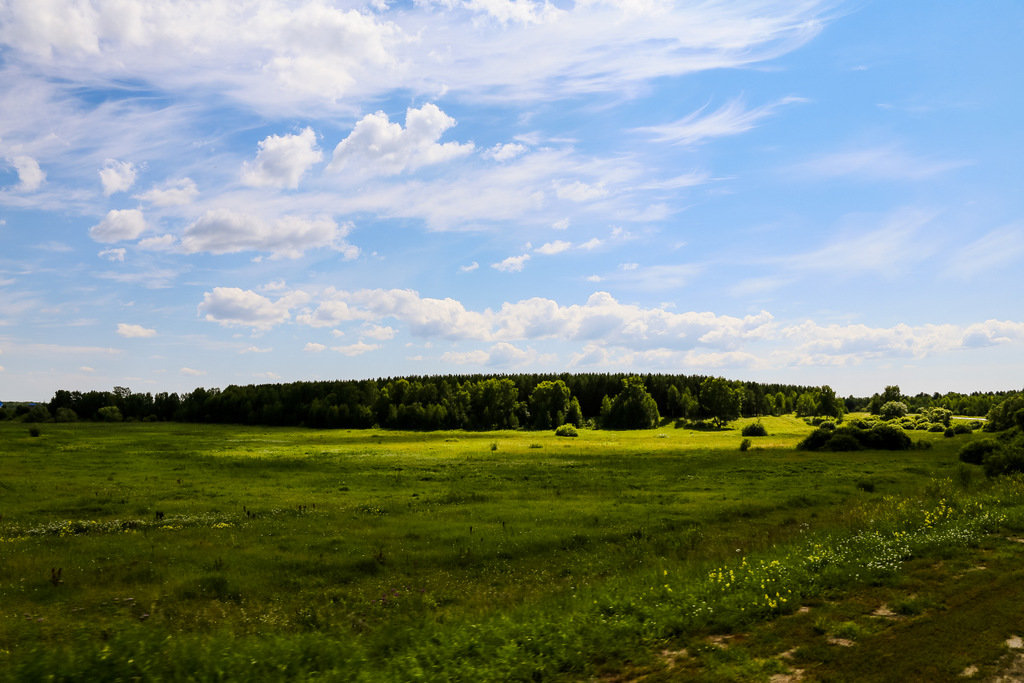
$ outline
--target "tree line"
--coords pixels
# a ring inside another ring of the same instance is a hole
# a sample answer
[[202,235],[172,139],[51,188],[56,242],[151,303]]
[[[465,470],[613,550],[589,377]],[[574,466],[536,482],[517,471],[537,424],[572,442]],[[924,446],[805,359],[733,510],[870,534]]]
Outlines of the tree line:
[[124,386],[108,391],[57,391],[50,403],[18,408],[23,414],[13,416],[0,407],[0,417],[42,420],[149,420],[324,428],[387,428],[417,430],[456,429],[479,430],[527,428],[552,429],[562,424],[591,425],[607,428],[641,428],[653,426],[664,418],[714,422],[719,426],[738,417],[789,414],[841,418],[845,412],[866,410],[877,414],[887,402],[903,401],[913,413],[925,408],[947,408],[954,413],[981,416],[1016,392],[903,396],[895,385],[869,398],[839,398],[829,386],[814,387],[729,380],[701,375],[599,373],[577,374],[546,374],[415,376],[408,377],[229,386],[222,389],[200,387],[188,393],[137,393]]

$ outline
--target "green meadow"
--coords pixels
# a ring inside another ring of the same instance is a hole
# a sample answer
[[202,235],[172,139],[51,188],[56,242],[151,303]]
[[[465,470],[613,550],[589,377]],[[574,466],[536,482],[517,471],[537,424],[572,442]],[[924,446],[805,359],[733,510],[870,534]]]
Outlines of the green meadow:
[[34,437],[23,423],[0,423],[0,677],[6,680],[342,680],[346,681],[737,680],[935,680],[988,677],[1014,666],[1007,641],[1023,629],[1024,481],[1011,477],[987,481],[978,467],[959,464],[956,450],[977,436],[913,432],[929,449],[827,453],[797,451],[794,446],[812,430],[801,419],[763,417],[768,433],[741,452],[741,419],[722,432],[664,428],[640,431],[581,430],[578,438],[559,438],[551,432],[426,432],[318,430],[154,423],[46,423]]

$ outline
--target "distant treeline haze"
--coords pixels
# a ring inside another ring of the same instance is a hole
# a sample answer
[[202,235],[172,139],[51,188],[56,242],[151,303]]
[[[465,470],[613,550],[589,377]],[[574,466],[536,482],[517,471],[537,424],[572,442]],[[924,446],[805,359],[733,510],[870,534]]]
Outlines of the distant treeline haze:
[[895,385],[872,397],[840,399],[829,386],[815,387],[735,381],[698,375],[652,375],[596,374],[549,374],[422,376],[368,380],[303,382],[238,386],[215,389],[198,388],[189,393],[136,393],[123,386],[109,391],[57,391],[49,404],[0,408],[0,419],[73,420],[149,420],[329,428],[388,428],[418,430],[455,429],[479,430],[525,428],[550,429],[565,423],[620,428],[652,427],[665,418],[724,422],[741,417],[788,414],[841,417],[844,412],[866,410],[876,413],[889,401],[902,401],[911,412],[938,406],[962,415],[985,416],[991,407],[1020,392],[923,394],[903,396]]

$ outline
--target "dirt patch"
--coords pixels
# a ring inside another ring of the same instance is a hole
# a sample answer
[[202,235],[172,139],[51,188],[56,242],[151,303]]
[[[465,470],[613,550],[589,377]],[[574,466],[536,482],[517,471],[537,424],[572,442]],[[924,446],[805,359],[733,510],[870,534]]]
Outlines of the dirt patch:
[[893,619],[897,618],[898,615],[889,608],[887,604],[884,603],[872,612],[872,616]]
[[842,647],[853,647],[855,644],[855,642],[849,639],[843,638],[833,637],[828,638],[828,643]]
[[803,670],[799,669],[794,669],[787,673],[774,674],[770,679],[770,683],[791,683],[803,680]]

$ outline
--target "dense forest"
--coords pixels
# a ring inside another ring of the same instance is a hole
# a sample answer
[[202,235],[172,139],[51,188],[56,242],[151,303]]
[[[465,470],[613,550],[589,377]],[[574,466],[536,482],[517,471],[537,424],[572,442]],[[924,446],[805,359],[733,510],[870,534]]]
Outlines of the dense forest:
[[921,394],[905,397],[896,385],[870,397],[839,399],[829,386],[816,387],[736,381],[698,375],[565,374],[417,376],[363,380],[327,381],[200,388],[187,393],[136,393],[123,386],[109,391],[57,391],[50,403],[0,407],[0,419],[20,419],[29,421],[120,420],[151,420],[329,428],[462,429],[475,430],[524,428],[551,429],[564,423],[615,428],[652,427],[662,419],[711,420],[719,424],[741,417],[787,414],[838,418],[850,411],[880,412],[885,405],[899,402],[911,412],[940,407],[959,415],[983,416],[1005,399],[1023,392]]

